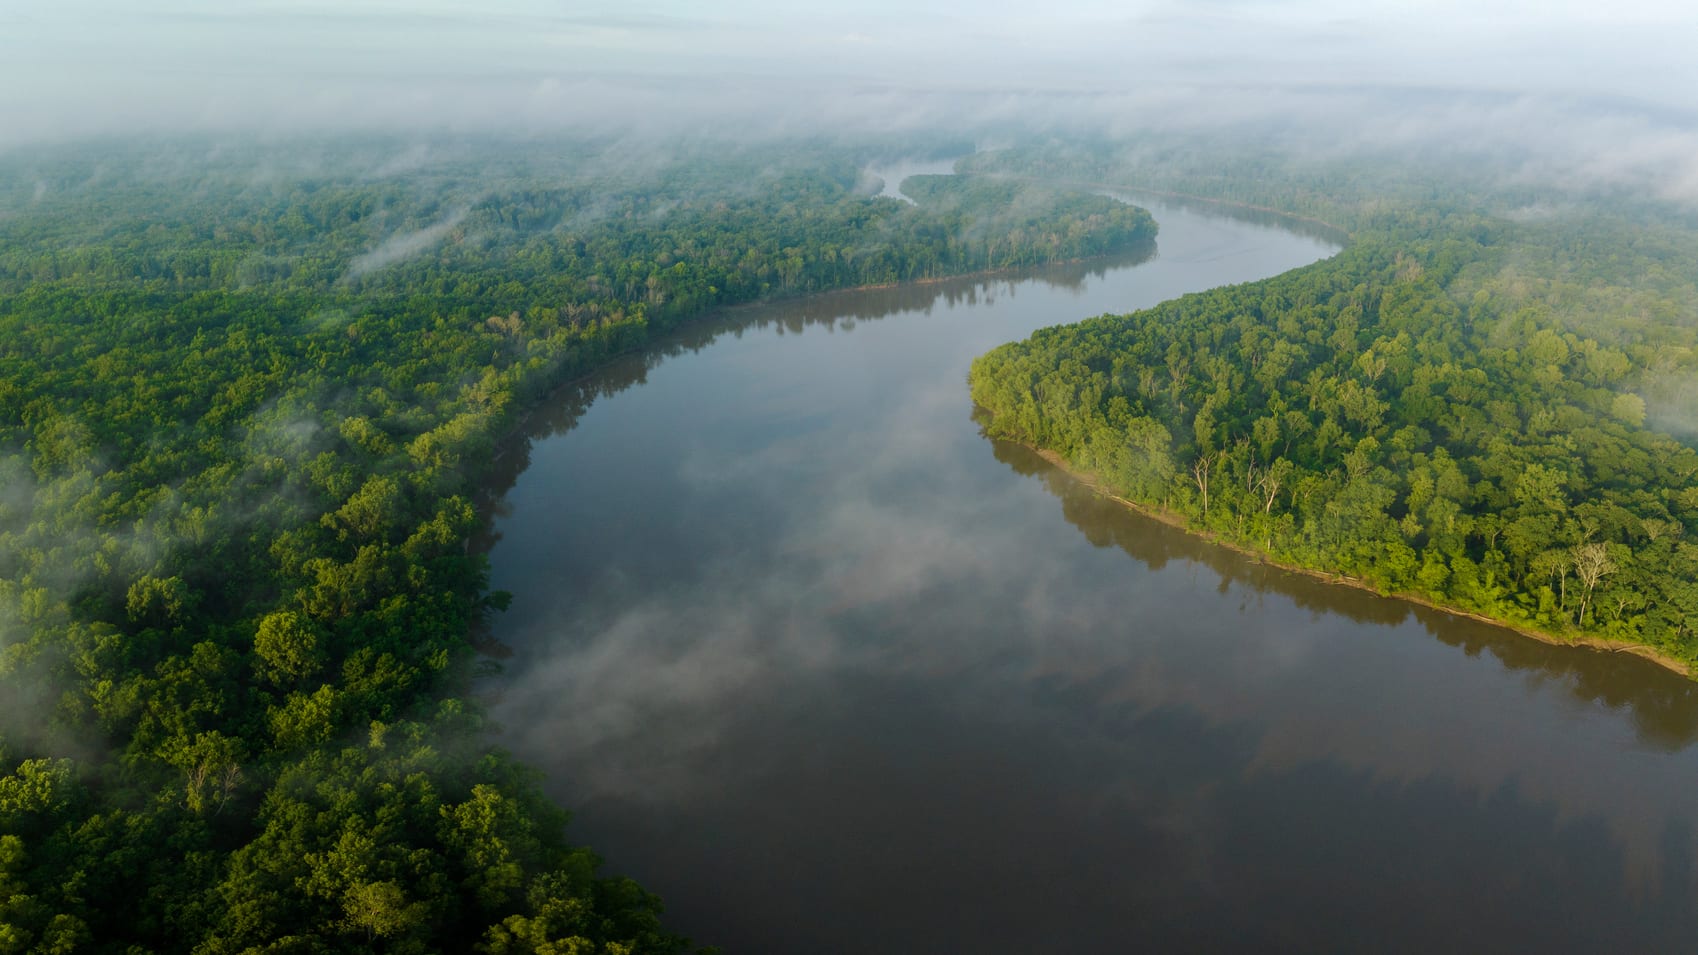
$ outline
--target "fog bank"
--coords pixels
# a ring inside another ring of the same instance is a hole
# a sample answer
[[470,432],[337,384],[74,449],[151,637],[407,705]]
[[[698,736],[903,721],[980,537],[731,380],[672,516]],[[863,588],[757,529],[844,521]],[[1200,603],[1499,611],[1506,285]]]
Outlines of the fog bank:
[[180,130],[424,129],[746,128],[755,133],[863,126],[884,129],[1017,121],[1121,124],[1374,119],[1396,121],[1393,92],[1585,101],[1607,113],[1627,112],[1662,123],[1689,124],[1698,80],[1698,15],[1684,4],[1641,2],[1599,6],[1579,3],[1387,3],[1368,8],[1327,0],[1251,4],[1230,0],[1066,0],[1038,7],[1010,2],[898,4],[889,0],[799,8],[765,0],[733,0],[706,10],[680,2],[554,4],[535,0],[329,3],[283,0],[234,6],[206,1],[28,0],[0,15],[0,143]]

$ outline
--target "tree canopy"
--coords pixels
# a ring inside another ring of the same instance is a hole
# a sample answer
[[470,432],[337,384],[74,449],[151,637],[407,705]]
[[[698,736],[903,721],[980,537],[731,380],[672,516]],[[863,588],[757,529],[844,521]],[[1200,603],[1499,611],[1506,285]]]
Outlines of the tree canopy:
[[549,390],[715,307],[769,296],[1088,256],[1154,235],[1148,214],[1094,195],[940,180],[916,182],[917,206],[859,188],[868,155],[824,143],[686,149],[664,159],[624,153],[612,142],[443,142],[440,159],[404,163],[405,143],[349,140],[290,144],[173,142],[16,150],[0,158],[0,895],[0,952],[300,951],[660,952],[686,947],[659,923],[659,902],[630,881],[598,875],[596,857],[566,841],[565,816],[543,796],[536,777],[491,749],[469,687],[478,669],[470,635],[503,602],[469,541],[481,522],[471,500],[503,434]]
[[1671,382],[1692,381],[1698,333],[1691,234],[1627,217],[1606,204],[1588,203],[1538,219],[1428,204],[1382,205],[1354,217],[1362,225],[1336,257],[1265,281],[1193,295],[1141,312],[1048,329],[978,359],[970,379],[990,432],[1053,450],[1130,499],[1175,513],[1193,526],[1291,565],[1336,573],[1541,632],[1647,645],[1676,661],[1698,662],[1698,452],[1668,432]]

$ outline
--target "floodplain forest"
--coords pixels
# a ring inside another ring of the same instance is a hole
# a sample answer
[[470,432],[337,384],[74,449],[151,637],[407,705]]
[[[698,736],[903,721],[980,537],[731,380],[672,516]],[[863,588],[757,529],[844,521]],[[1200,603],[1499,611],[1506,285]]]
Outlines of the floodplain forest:
[[1637,207],[1625,196],[1567,196],[1557,212],[1525,214],[1545,197],[1522,186],[1496,187],[1458,168],[1444,185],[1423,181],[1397,165],[1270,174],[1263,159],[1229,190],[1185,167],[1120,164],[1113,150],[1037,149],[976,159],[981,170],[1225,192],[1234,199],[1325,217],[1351,232],[1344,252],[1265,281],[1193,294],[1151,309],[1050,328],[979,358],[971,372],[972,393],[989,432],[1051,451],[1123,497],[1286,565],[1343,577],[1552,637],[1647,649],[1684,672],[1698,659],[1698,451],[1693,451],[1692,384],[1698,377],[1698,230],[1675,210]]
[[1099,196],[1004,182],[939,177],[909,181],[915,204],[873,195],[862,172],[875,156],[830,143],[682,150],[666,159],[618,154],[608,142],[449,142],[425,168],[390,170],[406,143],[354,138],[275,144],[181,141],[15,149],[0,164],[0,952],[672,952],[689,945],[662,926],[659,901],[630,880],[601,876],[595,854],[568,841],[565,814],[541,796],[536,775],[490,746],[471,684],[483,666],[472,647],[483,620],[504,605],[473,548],[478,480],[517,418],[551,390],[709,310],[761,298],[1081,258],[1152,240],[1148,213]]

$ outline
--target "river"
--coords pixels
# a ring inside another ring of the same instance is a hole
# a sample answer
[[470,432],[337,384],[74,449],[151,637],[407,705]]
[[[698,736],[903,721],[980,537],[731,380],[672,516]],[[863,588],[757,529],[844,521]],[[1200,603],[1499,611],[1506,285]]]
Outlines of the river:
[[1025,449],[986,439],[972,420],[964,374],[974,355],[1040,327],[1274,274],[1328,256],[1337,246],[1259,218],[1147,201],[1161,225],[1157,253],[1022,274],[829,295],[732,310],[559,393],[515,442],[493,506],[492,584],[515,595],[495,634],[513,653],[497,683],[500,742],[545,772],[548,791],[575,812],[570,835],[666,899],[671,926],[730,953],[1438,950],[1692,950],[1698,942],[1698,693],[1694,684],[1631,655],[1543,645],[1483,624],[1278,571],[1102,501]]

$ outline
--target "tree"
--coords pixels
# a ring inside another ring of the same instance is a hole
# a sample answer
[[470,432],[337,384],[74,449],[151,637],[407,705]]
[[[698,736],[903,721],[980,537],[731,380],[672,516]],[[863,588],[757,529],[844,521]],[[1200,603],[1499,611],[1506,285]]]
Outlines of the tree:
[[358,931],[363,931],[368,942],[404,933],[425,922],[426,910],[421,903],[408,903],[404,891],[393,881],[358,882],[347,890],[343,902],[346,926]]
[[1576,625],[1583,625],[1587,608],[1598,582],[1605,576],[1615,572],[1618,568],[1610,558],[1607,546],[1599,542],[1589,542],[1577,545],[1570,552],[1576,575],[1586,587],[1576,617]]
[[163,579],[144,574],[129,587],[126,596],[126,611],[130,620],[138,625],[158,627],[168,627],[182,622],[191,605],[190,592],[183,580],[175,576]]
[[1207,521],[1209,510],[1209,488],[1211,472],[1218,460],[1220,455],[1216,453],[1202,453],[1192,462],[1191,471],[1193,481],[1199,490],[1200,494],[1203,520]]
[[256,669],[262,677],[279,686],[298,682],[316,674],[324,661],[315,629],[305,616],[295,611],[275,611],[262,617],[255,632],[254,651],[258,659]]

